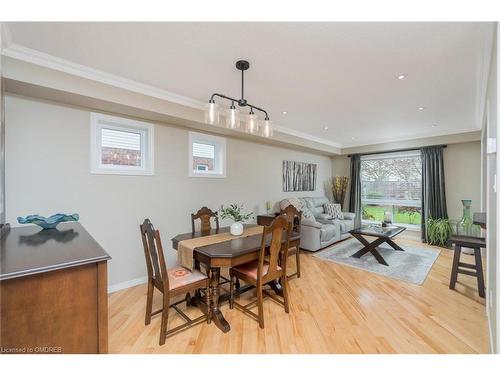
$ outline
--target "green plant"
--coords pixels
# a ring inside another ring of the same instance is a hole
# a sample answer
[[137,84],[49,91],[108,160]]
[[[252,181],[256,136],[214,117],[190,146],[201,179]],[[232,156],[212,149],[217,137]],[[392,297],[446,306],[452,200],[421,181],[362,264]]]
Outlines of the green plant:
[[221,206],[220,212],[221,214],[221,218],[224,219],[228,218],[233,220],[236,222],[242,222],[246,221],[251,218],[253,218],[253,212],[245,213],[243,211],[243,205],[238,205],[234,203],[235,204],[231,204],[225,208],[224,206]]
[[427,242],[432,245],[442,246],[446,246],[450,237],[452,233],[452,227],[449,219],[437,219],[429,218],[426,222],[426,232]]

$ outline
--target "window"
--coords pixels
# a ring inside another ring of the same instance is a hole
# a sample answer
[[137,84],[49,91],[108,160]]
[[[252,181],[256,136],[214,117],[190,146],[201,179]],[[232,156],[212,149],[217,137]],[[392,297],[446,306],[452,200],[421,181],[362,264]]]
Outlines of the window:
[[201,133],[189,132],[189,176],[194,177],[226,177],[226,142],[224,138],[203,134]]
[[421,222],[421,186],[422,176],[420,151],[361,156],[361,193],[362,219],[366,222],[381,222],[384,218],[384,212],[391,211],[393,223],[417,229]]
[[154,174],[154,125],[133,120],[106,115],[95,113],[91,113],[91,173],[102,174],[150,175]]

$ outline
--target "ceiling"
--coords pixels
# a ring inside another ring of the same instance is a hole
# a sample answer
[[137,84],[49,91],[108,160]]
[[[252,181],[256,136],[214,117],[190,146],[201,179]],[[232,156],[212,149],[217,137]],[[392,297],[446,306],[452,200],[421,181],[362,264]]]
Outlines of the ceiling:
[[[214,91],[239,98],[240,92],[240,75],[233,65],[240,58],[250,60],[251,67],[245,74],[245,96],[252,104],[267,109],[274,123],[293,132],[300,132],[342,147],[349,147],[393,141],[474,131],[479,129],[485,90],[493,30],[492,23],[453,22],[448,23],[199,23],[8,23],[12,43],[200,101],[206,102]],[[401,80],[395,78],[401,74],[407,75]]]

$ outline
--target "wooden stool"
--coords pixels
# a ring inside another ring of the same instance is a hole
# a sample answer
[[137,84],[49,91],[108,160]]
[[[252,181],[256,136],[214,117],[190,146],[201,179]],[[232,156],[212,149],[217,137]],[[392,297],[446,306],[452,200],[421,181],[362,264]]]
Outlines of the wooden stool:
[[[483,298],[485,297],[485,290],[481,254],[481,248],[485,248],[485,238],[480,238],[457,236],[452,236],[450,240],[451,244],[454,244],[454,255],[449,289],[455,289],[458,273],[474,276],[477,278],[479,296]],[[461,251],[462,247],[472,248],[474,250],[475,264],[462,263],[460,260]]]

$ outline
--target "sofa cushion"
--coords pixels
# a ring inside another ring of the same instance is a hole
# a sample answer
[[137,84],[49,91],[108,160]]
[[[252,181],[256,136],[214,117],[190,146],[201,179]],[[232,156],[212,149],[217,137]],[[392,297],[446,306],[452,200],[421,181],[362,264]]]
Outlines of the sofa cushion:
[[324,197],[304,197],[306,198],[302,198],[305,202],[310,211],[311,211],[316,218],[318,218],[320,214],[325,214],[323,206],[324,204],[329,202],[328,198]]
[[333,219],[338,219],[343,220],[344,218],[343,213],[342,213],[340,204],[332,203],[329,202],[324,205],[324,209],[326,213],[326,214],[330,215]]
[[334,237],[336,233],[336,229],[334,225],[332,224],[324,224],[320,230],[320,240],[321,242],[325,242],[329,241]]

